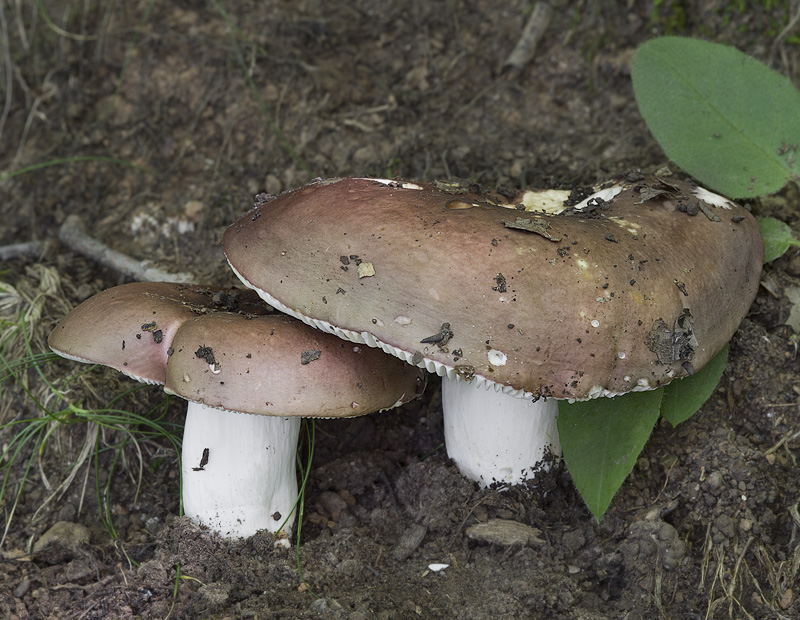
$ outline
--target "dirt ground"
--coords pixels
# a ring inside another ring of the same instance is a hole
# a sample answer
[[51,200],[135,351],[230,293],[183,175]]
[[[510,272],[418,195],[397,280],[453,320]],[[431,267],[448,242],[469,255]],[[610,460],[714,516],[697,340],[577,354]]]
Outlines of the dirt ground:
[[[800,83],[800,53],[783,28],[797,22],[798,2],[555,2],[534,59],[520,70],[503,67],[531,12],[529,2],[472,0],[176,2],[45,1],[0,3],[0,246],[41,241],[1,264],[2,351],[8,365],[46,351],[45,335],[71,307],[96,292],[130,279],[57,241],[67,216],[79,215],[90,235],[118,251],[210,285],[235,285],[219,246],[224,228],[250,207],[256,192],[278,193],[320,176],[375,175],[421,180],[464,179],[495,187],[567,187],[601,181],[635,167],[651,171],[668,163],[638,114],[630,82],[630,59],[637,44],[664,33],[692,35],[736,45]],[[697,416],[677,428],[659,424],[634,470],[599,524],[591,517],[562,467],[551,470],[536,489],[481,490],[463,478],[445,455],[437,381],[431,381],[424,398],[392,413],[318,424],[299,552],[274,549],[269,534],[237,542],[223,542],[179,516],[178,455],[170,441],[129,426],[83,422],[70,406],[97,410],[122,393],[112,407],[182,424],[182,407],[151,386],[130,393],[131,382],[113,372],[60,360],[3,371],[0,423],[42,418],[45,409],[74,423],[52,423],[42,450],[30,442],[15,452],[23,422],[0,430],[4,450],[0,564],[0,616],[7,618],[307,618],[396,619],[404,618],[737,619],[800,619],[800,530],[798,464],[800,453],[800,362],[794,330],[786,325],[800,296],[800,252],[794,250],[766,268],[758,298],[731,344],[729,365],[719,388]],[[498,517],[539,528],[539,537],[497,543],[466,535],[471,526]],[[780,217],[800,235],[797,189],[752,204],[755,213]],[[52,164],[7,178],[3,176],[42,163]],[[59,522],[49,546],[38,541]],[[439,573],[428,568],[433,562],[450,565]]]

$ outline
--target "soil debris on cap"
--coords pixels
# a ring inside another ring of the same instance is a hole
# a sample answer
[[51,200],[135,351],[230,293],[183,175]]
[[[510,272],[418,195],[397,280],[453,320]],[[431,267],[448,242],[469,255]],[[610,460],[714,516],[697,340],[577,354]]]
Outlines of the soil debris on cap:
[[462,194],[467,193],[469,188],[456,181],[444,181],[434,180],[433,185],[438,189],[446,193],[451,194]]
[[141,330],[152,333],[153,337],[155,343],[161,343],[163,339],[163,331],[157,328],[157,324],[154,320],[153,322],[141,325]]
[[422,339],[419,343],[430,344],[436,344],[440,347],[444,347],[454,335],[450,327],[450,322],[446,322],[441,325],[440,331],[436,334]]
[[467,382],[471,381],[474,377],[475,371],[475,367],[471,365],[463,364],[455,366],[455,371],[458,376],[463,380]]
[[512,222],[507,220],[503,220],[503,224],[508,228],[523,230],[537,234],[553,242],[561,242],[562,236],[556,236],[548,232],[551,228],[550,224],[541,217],[527,218],[518,217]]
[[448,202],[446,208],[452,210],[463,210],[472,208],[478,205],[475,204],[459,200],[455,200]]
[[678,279],[673,279],[673,281],[676,286],[681,292],[684,296],[688,296],[689,295],[686,289],[686,287],[685,282],[677,280]]
[[675,321],[674,329],[670,330],[666,322],[660,318],[654,322],[648,336],[648,346],[657,356],[659,362],[666,365],[680,361],[689,362],[693,358],[694,350],[698,343],[693,333],[693,326],[694,320],[689,309],[684,309],[682,313]]
[[301,365],[306,365],[313,361],[319,359],[321,355],[321,350],[308,350],[301,353]]
[[212,348],[208,347],[202,344],[195,353],[195,356],[207,362],[211,366],[216,365],[216,361],[213,352]]
[[709,220],[715,222],[720,222],[721,218],[715,213],[712,210],[705,201],[699,199],[698,203],[698,207]]
[[640,192],[641,199],[635,202],[634,204],[642,204],[657,197],[670,194],[669,190],[646,185],[641,188]]

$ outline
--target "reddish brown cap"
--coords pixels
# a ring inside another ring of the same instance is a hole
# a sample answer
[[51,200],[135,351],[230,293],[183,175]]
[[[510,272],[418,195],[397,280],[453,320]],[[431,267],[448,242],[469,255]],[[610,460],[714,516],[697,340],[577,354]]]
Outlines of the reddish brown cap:
[[226,230],[223,244],[230,263],[241,279],[277,307],[340,336],[380,346],[411,362],[442,374],[492,381],[514,390],[559,398],[583,398],[653,388],[702,367],[731,337],[756,295],[764,250],[756,222],[749,212],[688,183],[668,177],[632,177],[581,210],[567,209],[559,215],[511,210],[497,206],[495,198],[455,189],[445,191],[430,185],[360,179],[336,179],[314,183],[258,206]]
[[297,320],[284,315],[248,317],[239,314],[220,312],[190,319],[184,323],[174,339],[172,353],[167,364],[165,391],[208,406],[246,413],[281,416],[324,417],[352,417],[398,406],[416,397],[425,387],[425,376],[422,371],[378,350],[348,342],[311,328]]
[[220,310],[233,310],[262,315],[269,310],[252,291],[217,290],[202,286],[171,283],[136,282],[111,288],[89,298],[66,315],[49,335],[48,344],[57,354],[77,361],[107,365],[143,382],[163,384],[169,347],[177,330],[186,320],[199,315]]

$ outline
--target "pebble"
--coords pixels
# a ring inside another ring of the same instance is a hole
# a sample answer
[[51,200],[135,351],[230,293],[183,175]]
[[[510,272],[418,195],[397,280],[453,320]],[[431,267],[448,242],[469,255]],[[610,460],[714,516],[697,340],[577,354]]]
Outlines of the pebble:
[[343,606],[334,599],[330,598],[318,598],[311,603],[310,606],[311,611],[327,616],[335,614],[343,610]]
[[707,486],[712,490],[717,490],[721,488],[723,484],[723,478],[720,472],[715,470],[707,477],[706,482]]
[[23,579],[19,584],[14,591],[13,595],[17,598],[21,598],[30,590],[31,584],[31,579]]
[[405,561],[419,546],[427,533],[427,528],[420,524],[411,524],[404,532],[401,536],[399,541],[392,553],[392,557],[397,561]]
[[332,521],[337,522],[340,520],[342,513],[348,510],[348,506],[345,500],[341,496],[334,492],[330,491],[323,491],[320,496],[319,501],[321,505],[330,517]]
[[64,521],[60,521],[56,523],[37,540],[33,548],[34,555],[50,564],[58,564],[76,557],[78,547],[89,542],[89,530],[81,524]]
[[232,588],[232,584],[219,582],[211,582],[200,587],[198,591],[201,596],[211,605],[214,607],[220,607],[227,603],[230,596],[230,592]]

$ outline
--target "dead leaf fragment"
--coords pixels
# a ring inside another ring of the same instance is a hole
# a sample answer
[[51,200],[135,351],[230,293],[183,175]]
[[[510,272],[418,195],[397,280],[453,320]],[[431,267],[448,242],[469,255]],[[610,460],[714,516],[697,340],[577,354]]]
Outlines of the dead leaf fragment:
[[363,261],[358,264],[358,278],[370,277],[375,275],[375,270],[372,262],[367,261]]
[[539,537],[541,530],[531,526],[511,520],[501,519],[492,519],[484,523],[479,523],[466,528],[466,534],[471,539],[506,546],[532,546],[545,543]]
[[532,232],[552,241],[557,242],[561,241],[562,237],[553,235],[548,231],[552,228],[547,221],[540,217],[528,218],[517,217],[513,222],[505,220],[502,223],[507,227]]
[[654,187],[650,186],[645,186],[641,188],[640,193],[641,199],[634,204],[642,204],[657,197],[662,196],[669,196],[670,194],[669,190]]

